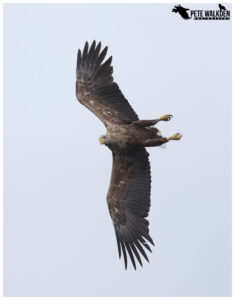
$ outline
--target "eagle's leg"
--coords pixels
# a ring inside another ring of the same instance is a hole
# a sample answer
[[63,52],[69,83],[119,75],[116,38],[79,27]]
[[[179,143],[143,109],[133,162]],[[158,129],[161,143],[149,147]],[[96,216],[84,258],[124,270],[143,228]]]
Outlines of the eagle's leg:
[[157,119],[149,120],[141,120],[135,121],[131,124],[135,124],[142,127],[148,127],[152,126],[156,124],[160,121],[167,121],[171,120],[172,116],[173,115],[168,114],[166,115],[165,115]]
[[163,137],[159,137],[155,139],[151,139],[145,140],[143,142],[143,146],[146,147],[152,147],[159,146],[169,141],[168,138]]
[[141,127],[149,127],[154,125],[158,122],[157,119],[153,119],[155,120],[140,120],[132,122],[132,124],[137,125]]
[[144,140],[142,144],[145,147],[150,147],[159,146],[170,141],[171,140],[180,140],[182,136],[180,133],[177,133],[171,136],[172,137],[166,138],[161,136],[157,137],[159,138],[153,139]]

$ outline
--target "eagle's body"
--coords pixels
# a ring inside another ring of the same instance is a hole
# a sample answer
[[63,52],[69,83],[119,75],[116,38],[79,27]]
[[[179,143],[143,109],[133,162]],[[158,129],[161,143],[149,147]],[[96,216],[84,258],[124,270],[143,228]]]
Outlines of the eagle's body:
[[134,123],[133,124],[123,125],[115,125],[107,128],[107,132],[106,136],[108,136],[112,142],[112,144],[114,144],[118,147],[123,148],[131,146],[145,146],[143,147],[150,146],[150,145],[149,141],[153,141],[153,140],[157,143],[158,141],[161,145],[164,140],[164,139],[161,135],[158,129],[153,127],[143,127]]
[[112,74],[113,70],[111,64],[112,56],[102,64],[107,52],[107,47],[101,51],[101,42],[97,46],[94,40],[90,49],[87,42],[82,52],[78,50],[77,65],[76,95],[78,100],[95,114],[104,124],[107,130],[106,134],[100,137],[100,143],[106,145],[112,151],[113,159],[113,164],[111,180],[107,198],[108,207],[113,223],[117,240],[119,255],[123,254],[126,268],[127,266],[127,252],[135,269],[136,268],[135,257],[142,266],[140,254],[148,261],[144,248],[151,250],[147,242],[154,244],[149,234],[148,222],[146,218],[148,214],[150,206],[150,199],[151,179],[149,157],[149,153],[144,148],[148,146],[158,146],[171,140],[176,140],[181,138],[181,134],[176,134],[169,138],[163,137],[158,129],[153,126],[160,121],[169,121],[172,116],[166,115],[158,119],[150,120],[139,120],[137,115],[123,95],[118,86],[113,80]]

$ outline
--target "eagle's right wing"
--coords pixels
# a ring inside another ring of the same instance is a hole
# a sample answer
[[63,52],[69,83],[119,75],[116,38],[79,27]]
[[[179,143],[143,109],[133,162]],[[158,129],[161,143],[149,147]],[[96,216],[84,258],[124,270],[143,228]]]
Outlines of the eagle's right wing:
[[145,248],[151,251],[147,241],[154,245],[149,233],[149,222],[145,219],[147,218],[150,206],[150,194],[151,182],[150,165],[148,157],[149,155],[145,148],[138,148],[134,147],[127,150],[115,153],[113,151],[113,164],[111,181],[107,197],[108,206],[116,234],[119,254],[119,258],[123,254],[125,264],[125,268],[127,268],[127,252],[135,269],[136,268],[135,257],[142,266],[141,253],[148,262],[148,258],[144,249]]
[[123,95],[118,86],[113,80],[112,74],[114,69],[111,65],[112,57],[102,63],[106,55],[108,47],[105,47],[101,53],[101,42],[96,47],[96,42],[94,41],[89,49],[87,41],[86,43],[83,52],[79,49],[77,57],[77,66],[76,95],[78,100],[90,110],[104,123],[106,127],[113,124],[126,124],[137,120],[139,118]]

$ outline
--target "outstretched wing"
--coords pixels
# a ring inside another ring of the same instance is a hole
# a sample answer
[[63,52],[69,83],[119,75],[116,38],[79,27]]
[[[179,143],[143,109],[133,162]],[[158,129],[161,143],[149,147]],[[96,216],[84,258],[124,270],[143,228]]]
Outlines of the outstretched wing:
[[149,155],[145,148],[130,148],[122,152],[113,153],[113,164],[111,182],[107,196],[107,200],[110,213],[116,234],[119,254],[119,258],[123,254],[125,264],[125,268],[127,268],[127,253],[129,256],[135,269],[136,269],[135,259],[137,259],[142,267],[141,253],[148,262],[148,258],[144,249],[145,248],[151,252],[150,248],[147,241],[154,245],[149,233],[148,227],[149,223],[146,219],[147,218],[150,206],[150,197],[151,179],[150,164],[148,158]]
[[82,52],[79,48],[77,58],[77,69],[76,92],[77,99],[90,110],[104,123],[106,127],[113,124],[125,124],[137,120],[139,118],[123,95],[118,86],[113,80],[112,74],[114,69],[111,65],[112,57],[102,63],[106,55],[108,47],[105,47],[101,53],[101,42],[96,47],[96,42],[94,41],[89,49],[87,41]]

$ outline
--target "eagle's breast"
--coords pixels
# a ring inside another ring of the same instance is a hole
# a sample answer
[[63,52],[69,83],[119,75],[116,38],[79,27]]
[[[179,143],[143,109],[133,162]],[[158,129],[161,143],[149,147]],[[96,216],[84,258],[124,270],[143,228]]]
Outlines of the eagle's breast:
[[127,125],[113,125],[112,127],[108,128],[108,135],[110,136],[113,143],[113,144],[117,145],[121,148],[125,147],[128,144],[129,134],[128,135],[129,132],[127,128]]

